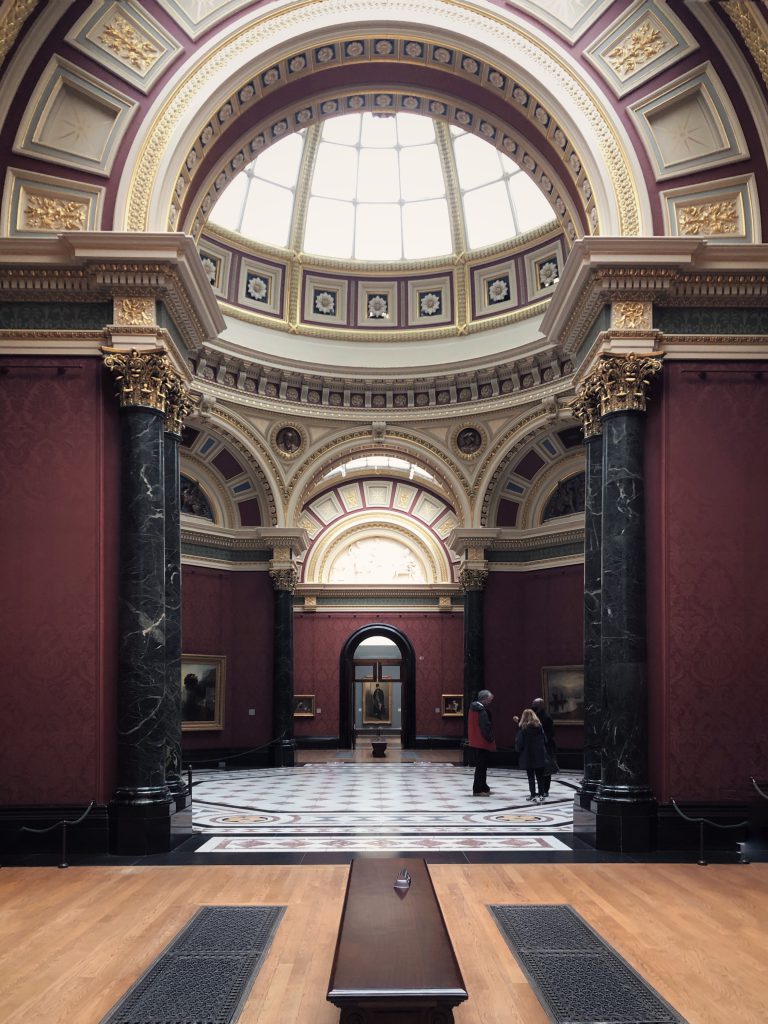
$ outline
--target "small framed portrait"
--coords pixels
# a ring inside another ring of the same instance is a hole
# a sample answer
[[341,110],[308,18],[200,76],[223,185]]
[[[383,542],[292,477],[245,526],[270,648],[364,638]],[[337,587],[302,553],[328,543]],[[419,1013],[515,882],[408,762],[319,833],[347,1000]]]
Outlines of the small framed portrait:
[[464,699],[463,694],[441,694],[441,713],[442,717],[462,717],[464,713]]
[[542,693],[546,708],[556,725],[583,724],[584,716],[584,673],[583,666],[542,667]]
[[391,724],[391,706],[390,683],[369,680],[363,682],[363,724],[378,725]]
[[315,695],[307,695],[295,694],[293,698],[293,718],[304,717],[314,717],[315,713]]
[[182,715],[182,731],[211,730],[222,730],[224,725],[224,706],[226,657],[221,656],[183,654],[181,663]]

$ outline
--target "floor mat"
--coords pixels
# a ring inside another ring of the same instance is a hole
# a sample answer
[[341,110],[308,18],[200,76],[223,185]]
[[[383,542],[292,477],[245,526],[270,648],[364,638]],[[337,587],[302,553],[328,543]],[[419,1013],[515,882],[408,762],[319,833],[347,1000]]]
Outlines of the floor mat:
[[101,1024],[231,1024],[237,1019],[280,920],[285,907],[207,906],[200,909],[186,926],[101,1022]]
[[684,1024],[685,1020],[568,905],[490,905],[490,909],[509,946],[522,967],[542,1004],[557,1024]]

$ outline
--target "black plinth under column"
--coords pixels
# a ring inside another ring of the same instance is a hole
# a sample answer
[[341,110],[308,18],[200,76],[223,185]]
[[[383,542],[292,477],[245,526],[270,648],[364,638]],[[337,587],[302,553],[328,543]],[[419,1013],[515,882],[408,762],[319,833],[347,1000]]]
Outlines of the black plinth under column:
[[165,556],[165,597],[166,639],[165,652],[166,686],[163,709],[166,735],[165,767],[167,784],[178,811],[188,806],[190,797],[182,766],[181,697],[181,576],[179,436],[166,430],[164,434]]
[[585,438],[586,470],[585,507],[584,590],[584,775],[581,781],[579,798],[583,802],[597,791],[601,778],[600,727],[602,694],[601,667],[601,618],[602,606],[601,583],[602,526],[603,470],[603,441],[601,433]]
[[292,766],[295,762],[295,743],[293,739],[293,597],[291,589],[275,589],[273,695],[273,736],[275,740],[273,763],[278,766]]
[[165,648],[165,548],[163,414],[138,405],[121,408],[121,525],[118,706],[118,785],[110,806],[111,849],[118,854],[158,852],[169,849],[171,802],[165,779],[166,730],[162,707],[166,683]]
[[462,750],[463,748],[463,762],[466,766],[471,760],[467,743],[467,727],[469,707],[472,700],[476,699],[478,691],[484,687],[484,638],[483,625],[484,603],[484,591],[480,586],[465,590],[464,599],[464,717]]
[[656,806],[648,782],[647,682],[646,673],[645,557],[643,456],[644,414],[632,411],[611,413],[603,417],[602,589],[601,642],[602,648],[601,779],[596,795],[598,847],[605,849],[643,850],[653,846]]

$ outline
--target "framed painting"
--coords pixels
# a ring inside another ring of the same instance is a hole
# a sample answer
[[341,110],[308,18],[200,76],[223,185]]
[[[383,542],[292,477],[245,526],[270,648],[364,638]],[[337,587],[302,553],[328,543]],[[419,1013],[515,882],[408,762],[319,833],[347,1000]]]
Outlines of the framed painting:
[[380,682],[365,680],[363,684],[363,724],[378,725],[391,724],[391,687],[389,682]]
[[224,720],[224,705],[226,656],[183,654],[181,665],[182,711],[182,731],[223,730]]
[[463,694],[441,694],[441,713],[442,717],[462,717],[464,713],[464,699]]
[[307,695],[295,694],[293,697],[293,717],[314,717],[315,713],[315,695]]
[[542,694],[547,709],[556,724],[583,724],[584,716],[584,673],[583,666],[542,667]]

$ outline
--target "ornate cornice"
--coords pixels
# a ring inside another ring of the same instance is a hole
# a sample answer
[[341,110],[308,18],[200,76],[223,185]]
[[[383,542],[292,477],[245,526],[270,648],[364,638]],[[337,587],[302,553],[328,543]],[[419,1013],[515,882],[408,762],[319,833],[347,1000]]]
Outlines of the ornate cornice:
[[564,387],[564,380],[574,371],[570,359],[559,356],[554,349],[548,347],[534,355],[526,354],[491,367],[445,374],[369,379],[314,374],[297,369],[283,370],[257,362],[243,355],[227,357],[217,350],[205,348],[196,362],[196,376],[203,383],[237,393],[249,403],[286,414],[286,406],[295,406],[297,410],[310,415],[343,415],[348,412],[372,418],[379,416],[445,413],[454,416],[477,405],[508,404],[534,400]]
[[646,411],[647,392],[652,378],[661,371],[662,364],[660,359],[631,353],[625,356],[605,354],[585,380],[579,392],[595,398],[599,403],[601,417],[611,413],[633,411],[642,412]]

